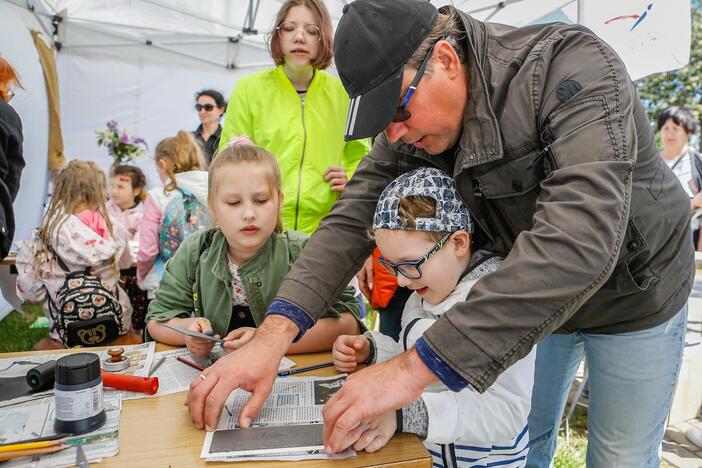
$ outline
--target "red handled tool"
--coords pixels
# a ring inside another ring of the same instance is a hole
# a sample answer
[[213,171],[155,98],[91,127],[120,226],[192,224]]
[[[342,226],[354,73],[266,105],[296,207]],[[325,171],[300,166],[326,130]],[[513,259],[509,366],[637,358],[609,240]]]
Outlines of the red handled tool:
[[102,370],[102,377],[104,386],[122,390],[135,391],[145,393],[149,395],[153,395],[158,391],[159,385],[158,377],[143,377],[113,373]]

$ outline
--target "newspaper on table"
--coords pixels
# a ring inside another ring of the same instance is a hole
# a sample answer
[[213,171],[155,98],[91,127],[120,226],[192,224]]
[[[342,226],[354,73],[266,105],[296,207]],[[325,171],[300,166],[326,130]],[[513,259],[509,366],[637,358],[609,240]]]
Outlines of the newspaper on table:
[[[164,356],[164,361],[150,377],[159,377],[159,389],[155,395],[148,395],[144,393],[114,389],[105,387],[104,392],[105,397],[117,395],[124,400],[139,399],[162,396],[188,390],[191,383],[202,372],[176,360],[179,355],[206,368],[227,353],[220,347],[215,347],[208,358],[196,358],[185,348],[181,348],[155,353],[155,341],[142,344],[121,346],[125,351],[125,355],[130,357],[130,367],[118,373],[145,377],[149,376],[150,369]],[[27,371],[45,362],[59,358],[65,354],[49,354],[0,359],[0,378],[7,377],[16,377],[26,375]],[[44,404],[53,399],[53,388],[43,392],[40,392],[10,400],[0,401],[0,408],[28,401],[35,401],[39,404]],[[283,356],[278,370],[285,370],[291,368],[296,364],[291,360]],[[102,362],[109,357],[106,351],[91,351],[86,349],[86,352],[93,352],[97,354]]]
[[[68,354],[65,353],[31,355],[0,359],[0,378],[7,378],[23,376],[31,369],[50,360],[56,360]],[[130,367],[119,373],[125,374],[143,377],[147,377],[154,360],[155,346],[154,341],[136,345],[127,345],[119,346],[125,350],[124,355],[130,357]],[[53,388],[43,392],[39,392],[9,400],[3,400],[0,394],[0,408],[11,406],[27,401],[38,400],[40,404],[48,403],[48,400],[53,400]],[[93,350],[87,348],[82,352],[91,352],[97,354],[102,364],[109,356],[106,350]],[[136,392],[126,392],[109,388],[104,388],[104,397]]]
[[[153,395],[148,395],[138,392],[133,392],[121,391],[122,399],[136,399],[158,397],[188,390],[192,381],[198,377],[201,371],[187,365],[182,362],[177,360],[178,356],[185,358],[198,364],[204,367],[208,367],[218,359],[226,354],[223,350],[216,350],[207,358],[197,358],[190,353],[185,347],[176,349],[165,351],[155,353],[153,362],[155,366],[162,358],[165,358],[163,362],[155,371],[151,376],[159,378],[159,390]],[[284,370],[292,368],[295,364],[292,360],[283,357],[279,366],[279,370]]]
[[[4,463],[2,468],[25,466],[29,464],[36,468],[55,468],[76,465],[77,445],[82,445],[87,459],[91,462],[96,462],[104,458],[114,456],[119,452],[119,442],[118,438],[121,407],[121,399],[117,396],[104,397],[103,402],[106,413],[106,421],[104,425],[94,431],[84,434],[70,437],[64,442],[70,448],[45,455],[37,455],[12,460]],[[55,411],[53,397],[48,402],[26,401],[4,409],[0,413],[0,443],[11,443],[41,437],[55,435],[54,427]]]
[[238,429],[237,421],[239,413],[250,396],[250,393],[240,389],[235,390],[226,401],[216,431],[207,433],[201,454],[208,461],[300,460],[313,459],[333,459],[353,457],[356,453],[351,449],[337,455],[328,455],[324,452],[321,427],[323,421],[322,410],[326,402],[345,382],[346,374],[329,377],[285,377],[276,379],[271,392],[251,426],[255,431]]

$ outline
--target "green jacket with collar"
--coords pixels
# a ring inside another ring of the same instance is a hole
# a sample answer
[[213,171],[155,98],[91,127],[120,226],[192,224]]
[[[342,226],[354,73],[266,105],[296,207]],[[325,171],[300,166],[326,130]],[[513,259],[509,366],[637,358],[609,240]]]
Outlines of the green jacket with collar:
[[[183,242],[172,259],[166,263],[164,274],[154,299],[149,306],[147,320],[165,321],[175,317],[205,316],[211,322],[214,332],[222,336],[226,335],[232,312],[232,289],[228,263],[228,253],[226,240],[221,230],[211,229],[195,233]],[[307,241],[307,235],[293,231],[287,231],[279,234],[273,234],[256,255],[239,268],[245,292],[253,319],[258,326],[263,320],[267,309],[277,292],[282,280],[289,270]],[[339,317],[339,313],[350,312],[359,317],[359,306],[352,287],[346,287],[334,303],[327,308],[322,317]]]
[[325,170],[330,166],[344,166],[348,179],[352,176],[359,162],[369,152],[369,143],[367,139],[344,142],[344,134],[349,98],[339,80],[320,70],[316,70],[306,94],[302,100],[281,66],[249,75],[238,80],[230,98],[220,139],[220,149],[225,147],[233,136],[247,135],[257,145],[266,149],[276,157],[281,170],[283,191],[285,196],[281,217],[285,228],[312,234],[339,196],[323,178]]

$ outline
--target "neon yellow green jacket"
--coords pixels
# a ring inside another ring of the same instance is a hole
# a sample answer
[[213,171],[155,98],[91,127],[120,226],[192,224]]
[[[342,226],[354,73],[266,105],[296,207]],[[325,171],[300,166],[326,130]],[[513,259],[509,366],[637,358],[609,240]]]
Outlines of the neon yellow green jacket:
[[311,234],[339,196],[323,178],[325,170],[332,165],[343,165],[350,179],[360,160],[369,152],[369,142],[365,140],[344,142],[344,130],[349,99],[340,81],[324,72],[317,70],[305,96],[304,104],[281,66],[240,78],[231,95],[220,140],[220,148],[225,147],[231,138],[242,135],[248,135],[255,144],[264,148],[276,156],[281,169],[284,198],[282,218],[285,229],[291,229]]

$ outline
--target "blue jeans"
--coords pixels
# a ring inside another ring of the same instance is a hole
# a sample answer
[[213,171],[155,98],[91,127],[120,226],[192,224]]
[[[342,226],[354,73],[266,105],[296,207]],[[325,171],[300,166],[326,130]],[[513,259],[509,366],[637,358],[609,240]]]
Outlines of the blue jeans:
[[550,467],[556,448],[558,431],[571,384],[583,357],[587,358],[589,392],[587,466],[597,468],[660,467],[660,447],[681,363],[686,329],[687,309],[686,304],[677,315],[661,325],[642,331],[614,334],[594,334],[576,333],[565,335],[551,335],[538,344],[531,412],[529,416],[530,448],[526,467]]

